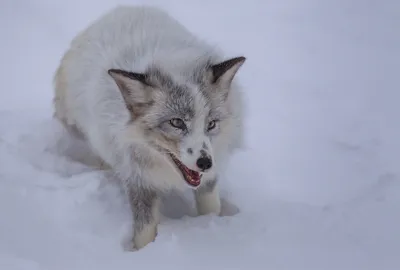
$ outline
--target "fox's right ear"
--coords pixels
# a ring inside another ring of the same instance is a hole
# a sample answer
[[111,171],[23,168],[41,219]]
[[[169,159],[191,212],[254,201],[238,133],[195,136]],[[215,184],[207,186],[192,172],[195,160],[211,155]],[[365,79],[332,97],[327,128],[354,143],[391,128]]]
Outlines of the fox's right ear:
[[149,88],[151,87],[146,81],[146,75],[139,73],[135,73],[117,69],[111,69],[107,72],[115,81],[120,90],[128,109],[135,114],[136,110],[144,106],[151,102],[151,92]]
[[241,56],[239,57],[231,58],[231,59],[221,62],[212,66],[211,65],[211,69],[213,77],[212,82],[225,89],[229,88],[232,81],[240,67],[242,66],[246,59],[245,57]]

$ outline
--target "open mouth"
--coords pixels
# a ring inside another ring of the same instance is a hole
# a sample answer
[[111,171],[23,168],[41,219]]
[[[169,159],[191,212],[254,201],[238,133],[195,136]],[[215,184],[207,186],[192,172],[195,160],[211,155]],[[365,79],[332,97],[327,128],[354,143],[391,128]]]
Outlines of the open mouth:
[[196,187],[200,185],[202,176],[199,172],[192,170],[187,167],[174,156],[175,155],[170,154],[171,157],[174,162],[182,173],[183,177],[187,183],[191,186]]

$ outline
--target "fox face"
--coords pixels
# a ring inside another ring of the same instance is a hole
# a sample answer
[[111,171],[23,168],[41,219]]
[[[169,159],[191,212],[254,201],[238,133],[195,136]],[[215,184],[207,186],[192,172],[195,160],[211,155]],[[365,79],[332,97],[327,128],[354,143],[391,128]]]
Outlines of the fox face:
[[188,185],[194,188],[198,187],[204,174],[212,173],[216,165],[213,150],[213,139],[220,134],[225,122],[230,116],[226,103],[232,81],[235,75],[245,60],[245,57],[237,57],[222,62],[213,64],[207,63],[199,67],[189,74],[176,78],[166,70],[156,66],[148,67],[144,73],[139,73],[118,69],[109,69],[108,73],[114,80],[120,91],[127,108],[131,116],[131,122],[127,124],[140,124],[144,131],[144,135],[148,146],[156,150],[167,157],[167,160],[181,172],[182,177]]

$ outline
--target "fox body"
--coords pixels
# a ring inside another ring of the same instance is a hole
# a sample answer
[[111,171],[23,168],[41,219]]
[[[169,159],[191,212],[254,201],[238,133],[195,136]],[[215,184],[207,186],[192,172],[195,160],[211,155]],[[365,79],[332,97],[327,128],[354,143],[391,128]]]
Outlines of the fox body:
[[133,216],[133,249],[140,249],[156,238],[159,215],[160,194],[171,189],[183,189],[189,187],[193,189],[199,214],[220,213],[221,207],[217,185],[218,177],[225,168],[230,155],[242,144],[243,124],[243,105],[240,88],[233,79],[246,57],[224,58],[218,50],[198,38],[163,10],[146,6],[119,6],[105,14],[76,36],[63,56],[54,78],[54,116],[70,131],[86,140],[93,151],[115,174],[122,184],[128,196]]

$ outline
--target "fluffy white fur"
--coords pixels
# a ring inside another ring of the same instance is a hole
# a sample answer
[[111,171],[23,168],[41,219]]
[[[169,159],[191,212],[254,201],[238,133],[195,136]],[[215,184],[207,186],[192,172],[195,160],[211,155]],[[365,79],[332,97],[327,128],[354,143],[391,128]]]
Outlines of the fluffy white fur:
[[[138,7],[120,6],[107,13],[74,38],[68,50],[63,57],[55,75],[55,96],[54,101],[55,115],[68,129],[85,138],[94,152],[110,167],[114,170],[126,188],[133,184],[140,187],[151,188],[161,191],[173,188],[182,189],[187,187],[175,165],[164,155],[149,146],[142,124],[133,122],[128,125],[130,114],[114,80],[107,72],[112,68],[130,71],[143,72],[151,65],[161,66],[177,82],[188,84],[185,74],[195,72],[193,64],[202,59],[210,59],[217,63],[225,60],[220,51],[196,37],[178,22],[160,9],[146,6]],[[231,116],[220,125],[220,132],[212,141],[208,140],[216,164],[210,173],[205,174],[202,180],[202,186],[222,173],[233,150],[241,146],[243,130],[243,106],[240,90],[237,83],[233,82],[225,105]],[[219,214],[220,204],[217,189],[213,189],[210,193],[197,195],[199,211],[204,214],[213,212]],[[142,247],[155,238],[153,224],[136,237],[137,246]],[[181,144],[181,155],[188,167],[193,167],[195,160],[184,153],[189,144],[193,146],[193,141]],[[199,134],[195,148],[205,140],[204,135]],[[204,102],[199,95],[196,105]],[[197,91],[194,85],[192,91]]]

